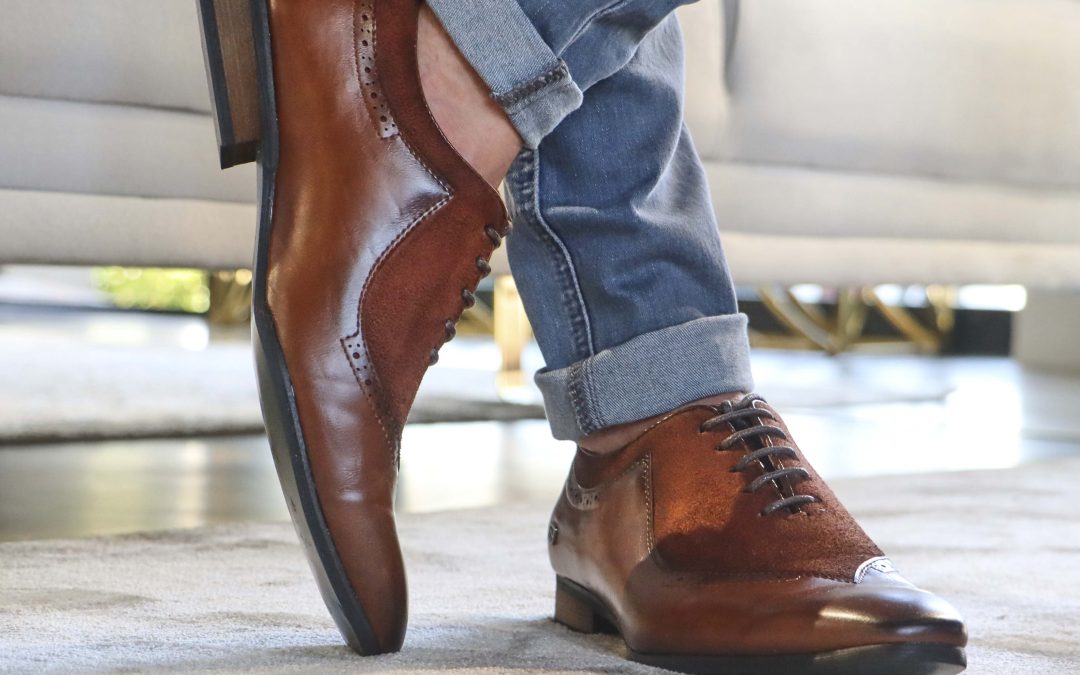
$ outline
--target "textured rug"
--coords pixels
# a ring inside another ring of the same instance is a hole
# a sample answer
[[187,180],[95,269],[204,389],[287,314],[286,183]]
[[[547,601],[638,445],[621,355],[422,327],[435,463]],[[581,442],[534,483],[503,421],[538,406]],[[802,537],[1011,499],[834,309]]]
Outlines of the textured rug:
[[[250,345],[244,342],[215,343],[194,352],[176,347],[122,347],[91,345],[42,345],[0,338],[0,369],[8,386],[0,388],[0,443],[21,443],[89,439],[262,433],[263,429]],[[543,407],[537,403],[521,404],[499,400],[493,372],[474,369],[436,367],[428,374],[411,415],[411,422],[433,422],[543,418]]]
[[[401,526],[411,578],[412,619],[405,649],[396,655],[358,659],[344,648],[318,596],[289,524],[254,524],[97,539],[0,544],[0,672],[53,672],[182,670],[188,672],[422,672],[427,671],[652,672],[624,661],[616,638],[578,635],[551,622],[553,579],[545,560],[547,504],[404,517]],[[913,580],[950,598],[965,614],[971,632],[970,673],[1018,675],[1080,672],[1080,521],[1077,512],[1080,459],[1000,471],[837,481],[835,487],[871,533]]]

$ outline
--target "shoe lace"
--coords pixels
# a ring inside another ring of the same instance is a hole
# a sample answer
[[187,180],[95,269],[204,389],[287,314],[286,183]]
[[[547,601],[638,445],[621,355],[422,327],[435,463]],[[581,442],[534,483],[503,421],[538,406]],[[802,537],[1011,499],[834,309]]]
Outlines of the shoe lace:
[[[443,344],[453,339],[457,335],[456,324],[456,319],[451,318],[446,320],[444,324],[444,338],[442,342],[430,350],[428,364],[433,366],[439,361],[439,350]],[[484,232],[495,249],[499,248],[503,239],[509,232],[509,221],[502,230],[491,224],[484,225]],[[477,301],[474,290],[464,286],[461,290],[461,298],[463,309],[467,309],[473,307]],[[492,270],[488,259],[483,256],[476,256],[475,264],[480,273],[480,279],[484,278],[490,274]]]
[[771,410],[753,405],[758,401],[765,402],[760,396],[751,394],[736,401],[722,401],[719,407],[719,414],[705,421],[700,428],[701,433],[712,432],[729,425],[735,430],[720,442],[716,450],[723,451],[731,450],[736,444],[744,442],[752,449],[742,456],[731,469],[732,472],[743,472],[751,466],[759,466],[763,473],[748,483],[744,491],[751,493],[771,483],[782,496],[763,507],[761,516],[767,516],[781,509],[788,509],[795,514],[800,506],[821,501],[816,496],[794,493],[793,481],[810,481],[812,477],[805,468],[795,466],[785,467],[779,460],[783,458],[798,460],[798,454],[790,444],[792,440],[783,429],[775,424],[779,419]]

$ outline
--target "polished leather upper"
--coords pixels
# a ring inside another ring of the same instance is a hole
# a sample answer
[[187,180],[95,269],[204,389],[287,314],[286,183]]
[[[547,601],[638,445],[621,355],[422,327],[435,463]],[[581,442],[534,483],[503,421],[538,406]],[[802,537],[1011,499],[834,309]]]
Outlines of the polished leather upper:
[[967,640],[958,614],[945,601],[915,587],[896,573],[795,448],[797,458],[782,461],[788,467],[803,466],[811,477],[794,485],[795,494],[814,494],[819,502],[762,516],[762,508],[781,494],[774,484],[749,493],[745,488],[766,469],[759,464],[739,473],[732,470],[740,458],[757,447],[747,441],[719,450],[722,440],[736,432],[733,426],[702,433],[701,425],[722,411],[712,406],[697,406],[668,416],[619,453],[598,456],[580,450],[552,517],[550,557],[556,573],[593,592],[609,608],[627,644],[639,653],[741,655],[820,652],[865,645],[902,642],[934,642],[961,647]]
[[384,651],[400,647],[407,621],[404,572],[393,519],[393,500],[401,429],[431,355],[448,337],[447,322],[455,322],[464,308],[462,289],[474,289],[481,275],[475,259],[489,257],[496,243],[484,232],[486,224],[504,230],[506,218],[499,196],[460,158],[439,131],[424,102],[418,76],[415,50],[418,1],[406,0],[270,0],[269,6],[280,145],[268,266],[268,301],[293,387],[303,438],[324,516],[350,582]]

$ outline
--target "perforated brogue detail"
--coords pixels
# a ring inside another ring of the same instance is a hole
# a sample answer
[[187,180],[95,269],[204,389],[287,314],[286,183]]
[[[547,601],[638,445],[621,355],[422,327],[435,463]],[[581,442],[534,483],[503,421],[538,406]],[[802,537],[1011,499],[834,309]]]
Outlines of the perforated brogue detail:
[[376,34],[374,8],[371,0],[362,0],[358,3],[354,23],[357,61],[356,65],[365,105],[381,138],[387,139],[397,136],[399,131],[388,104],[379,79],[375,55]]

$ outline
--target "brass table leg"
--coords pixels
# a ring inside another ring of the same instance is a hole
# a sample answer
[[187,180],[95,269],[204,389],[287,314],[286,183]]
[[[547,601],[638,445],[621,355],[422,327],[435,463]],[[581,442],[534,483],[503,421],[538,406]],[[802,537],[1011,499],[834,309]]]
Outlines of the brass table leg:
[[836,354],[846,350],[861,337],[867,313],[858,289],[850,288],[841,289],[838,296],[836,317],[831,320],[817,307],[803,303],[788,289],[780,290],[764,287],[758,289],[759,296],[766,307],[789,331],[806,339],[814,345],[830,354]]
[[[875,287],[843,288],[838,290],[835,314],[831,316],[820,307],[800,301],[789,288],[763,287],[757,289],[762,303],[795,339],[805,346],[815,347],[831,354],[837,354],[855,347],[872,345],[880,347],[895,342],[866,336],[864,331],[869,309],[876,309],[907,343],[919,351],[929,353],[939,352],[954,326],[956,289],[950,286],[930,285],[925,288],[927,300],[933,312],[933,325],[924,325],[915,314],[905,307],[890,305],[883,300]],[[759,342],[781,343],[781,338],[755,334]]]
[[506,372],[516,372],[521,370],[521,358],[525,347],[532,335],[532,330],[512,276],[506,275],[496,278],[495,284],[493,310],[494,314],[494,339],[499,350],[501,358],[501,371]]
[[251,271],[246,269],[232,271],[216,271],[209,274],[208,284],[210,295],[210,303],[206,319],[211,325],[220,327],[246,325],[250,319],[252,296]]

